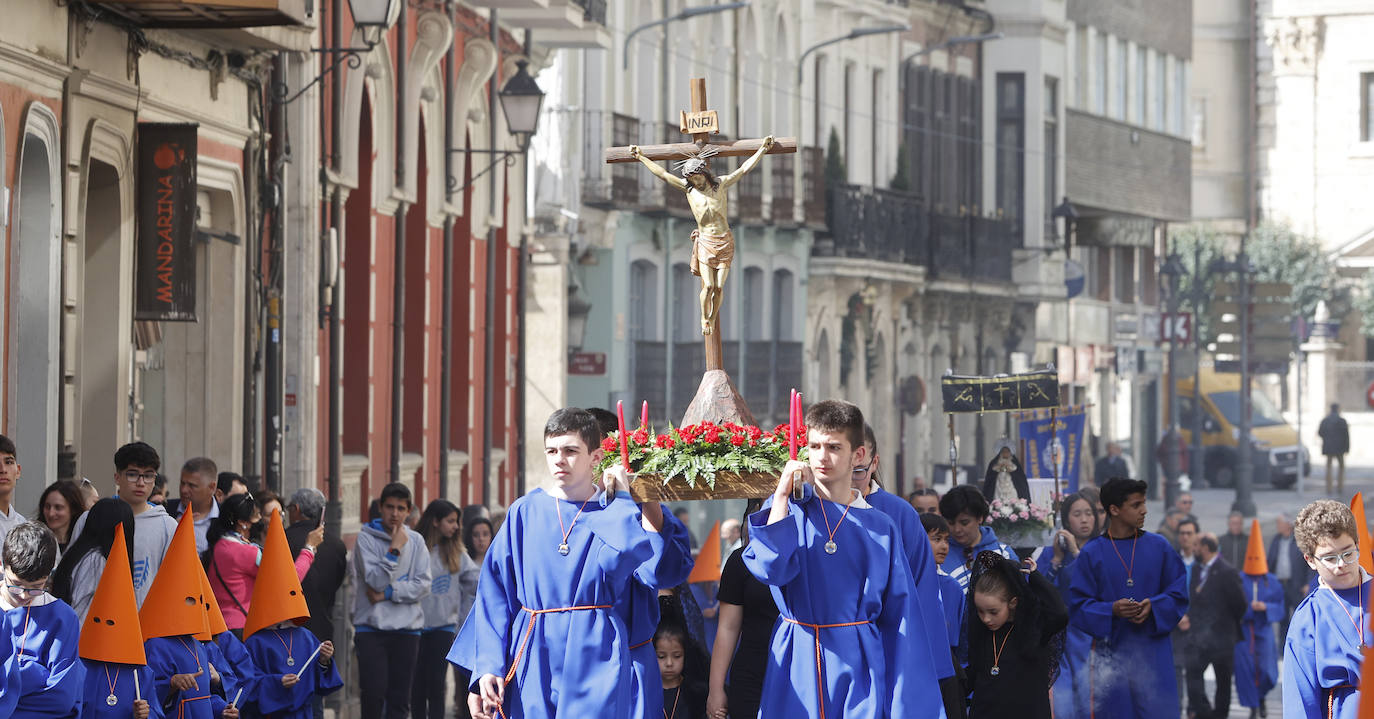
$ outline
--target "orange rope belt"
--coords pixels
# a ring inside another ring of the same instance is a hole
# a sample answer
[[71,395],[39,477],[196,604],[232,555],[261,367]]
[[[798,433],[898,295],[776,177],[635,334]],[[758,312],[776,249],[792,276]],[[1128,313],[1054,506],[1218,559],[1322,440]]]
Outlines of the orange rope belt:
[[630,646],[628,650],[633,651],[649,644],[654,640],[651,636],[650,638]]
[[505,683],[510,683],[515,675],[534,628],[538,619],[545,614],[576,611],[602,609],[610,609],[613,605],[581,605],[575,606],[540,609],[531,609],[527,607],[522,607],[522,611],[529,613],[530,618],[516,654],[505,678]]
[[[530,614],[530,619],[522,638],[515,656],[505,678],[506,689],[508,690],[510,684],[516,673],[537,621],[543,615],[552,613],[602,609],[610,609],[613,605],[576,605],[578,606],[560,607],[537,610],[522,606],[521,610]],[[501,717],[506,717],[504,710],[500,707],[496,708]]]
[[831,624],[814,624],[800,621],[786,617],[781,617],[784,621],[815,630],[814,636],[816,668],[817,672],[817,688],[819,713],[820,719],[825,719],[824,698],[824,665],[819,630],[824,629],[849,627],[872,624],[869,620]]
[[1355,687],[1349,684],[1342,684],[1328,689],[1327,719],[1332,719],[1334,715],[1334,697],[1336,692],[1343,689],[1354,689]]

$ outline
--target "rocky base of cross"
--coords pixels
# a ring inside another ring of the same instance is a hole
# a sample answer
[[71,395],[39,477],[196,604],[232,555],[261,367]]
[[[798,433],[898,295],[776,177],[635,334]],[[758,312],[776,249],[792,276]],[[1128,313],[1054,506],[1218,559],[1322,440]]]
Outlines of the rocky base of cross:
[[724,370],[707,370],[695,395],[678,426],[683,427],[708,421],[720,425],[727,423],[749,426],[757,424],[747,405]]

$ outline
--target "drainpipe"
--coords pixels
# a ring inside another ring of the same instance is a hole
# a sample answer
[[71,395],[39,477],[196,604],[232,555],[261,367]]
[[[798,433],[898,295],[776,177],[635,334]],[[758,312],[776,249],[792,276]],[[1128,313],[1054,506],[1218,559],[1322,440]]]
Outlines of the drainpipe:
[[[481,453],[482,459],[480,485],[482,489],[482,505],[493,507],[491,491],[492,424],[494,420],[494,411],[495,317],[494,312],[496,275],[495,249],[497,242],[497,229],[492,221],[498,209],[498,190],[497,177],[501,173],[494,171],[489,174],[489,209],[486,253],[485,258],[486,295],[484,319],[484,360],[485,376],[483,380],[483,424]],[[497,67],[488,85],[488,148],[495,151],[497,142],[496,130],[497,118],[497,84],[499,80],[500,64],[498,59]],[[497,11],[494,7],[490,12],[489,23],[489,38],[500,56],[500,44]]]
[[[407,204],[403,198],[398,205],[394,219],[394,251],[393,320],[390,431],[390,457],[389,482],[400,482],[400,462],[402,447],[403,388],[406,261],[406,232]],[[397,100],[395,144],[395,183],[398,188],[404,187],[405,173],[407,105],[406,100],[407,75],[406,58],[407,53],[406,40],[408,17],[408,3],[402,2],[397,24],[396,63],[396,84]]]
[[[328,333],[329,338],[328,383],[328,463],[326,479],[326,532],[337,539],[341,535],[342,510],[340,502],[340,478],[342,459],[342,442],[341,372],[343,363],[340,295],[337,278],[329,292]],[[331,105],[329,162],[336,176],[340,169],[341,128],[343,124],[342,72],[333,72],[330,79],[330,99]],[[336,250],[330,258],[337,263],[345,248],[344,208],[341,187],[328,187],[328,173],[322,173],[325,193],[330,197],[328,224],[334,230]],[[330,17],[331,47],[342,47],[342,0],[332,0],[329,13]]]
[[[453,498],[449,478],[449,456],[452,426],[452,312],[453,292],[454,216],[446,210],[443,231],[442,274],[441,343],[439,444],[439,471],[440,497]],[[455,178],[455,165],[453,158],[454,93],[456,89],[456,76],[455,63],[456,45],[452,45],[445,57],[445,70],[446,86],[444,107],[445,159],[445,183]],[[450,3],[450,22],[456,28],[456,3]],[[445,203],[452,201],[452,189],[454,184],[446,184]]]
[[[515,463],[516,467],[516,496],[523,496],[525,492],[525,449],[526,445],[525,416],[526,357],[526,280],[528,267],[527,231],[521,233],[519,250],[516,295],[517,336],[516,381],[513,399],[516,433]],[[524,33],[524,53],[527,58],[532,54],[532,30],[526,29]],[[522,178],[527,184],[529,175],[529,153],[522,154],[523,167]],[[526,192],[523,186],[519,191]]]
[[[269,271],[267,309],[267,334],[265,338],[264,401],[263,405],[265,432],[263,452],[265,461],[263,483],[267,489],[280,493],[283,431],[283,344],[282,339],[283,301],[282,282],[284,253],[272,252],[273,264]],[[280,102],[274,102],[271,118],[272,141],[269,167],[274,199],[273,220],[269,235],[274,250],[285,237],[286,210],[284,174],[283,170],[286,160],[286,106]],[[279,52],[273,61],[273,87],[285,86],[285,57]]]

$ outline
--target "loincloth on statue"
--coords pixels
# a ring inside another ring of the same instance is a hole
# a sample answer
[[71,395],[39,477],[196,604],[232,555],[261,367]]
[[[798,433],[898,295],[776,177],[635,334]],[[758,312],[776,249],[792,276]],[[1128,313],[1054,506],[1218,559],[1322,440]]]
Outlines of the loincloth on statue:
[[700,266],[704,264],[708,267],[715,269],[728,266],[732,263],[735,251],[735,243],[732,230],[720,235],[706,234],[697,229],[692,231],[691,236],[693,243],[693,249],[690,261],[690,268],[693,275],[701,276]]

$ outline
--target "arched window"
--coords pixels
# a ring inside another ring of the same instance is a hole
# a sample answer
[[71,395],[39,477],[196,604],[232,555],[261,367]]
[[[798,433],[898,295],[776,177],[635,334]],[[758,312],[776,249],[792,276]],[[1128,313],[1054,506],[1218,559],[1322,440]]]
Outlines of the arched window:
[[773,338],[780,342],[787,342],[794,341],[794,308],[793,304],[794,290],[794,277],[791,271],[783,269],[773,272],[773,306],[771,314],[773,318],[773,326],[772,330]]
[[757,267],[747,267],[744,273],[743,293],[741,310],[743,319],[744,341],[761,341],[765,339],[765,278],[763,270]]
[[656,265],[646,260],[638,260],[631,263],[629,329],[629,338],[634,341],[651,341],[657,339],[657,327],[658,269]]

